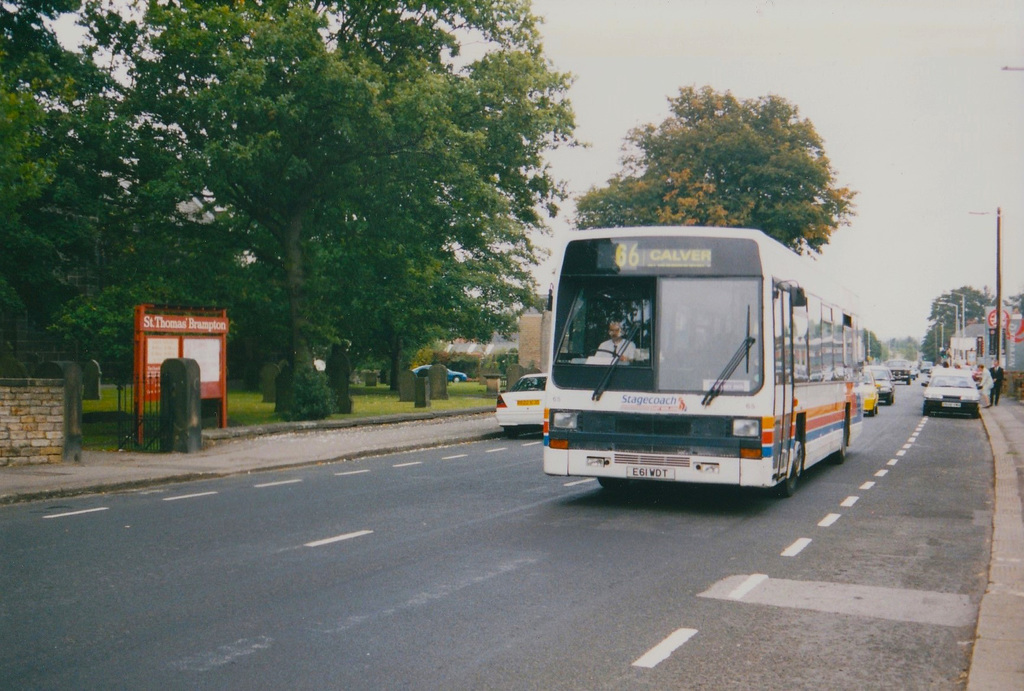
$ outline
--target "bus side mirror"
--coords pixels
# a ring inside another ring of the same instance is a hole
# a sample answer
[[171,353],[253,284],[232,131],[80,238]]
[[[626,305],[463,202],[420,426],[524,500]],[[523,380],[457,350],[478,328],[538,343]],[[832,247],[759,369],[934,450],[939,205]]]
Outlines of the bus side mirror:
[[796,307],[807,307],[807,298],[804,288],[797,287],[790,290],[791,298],[791,306]]

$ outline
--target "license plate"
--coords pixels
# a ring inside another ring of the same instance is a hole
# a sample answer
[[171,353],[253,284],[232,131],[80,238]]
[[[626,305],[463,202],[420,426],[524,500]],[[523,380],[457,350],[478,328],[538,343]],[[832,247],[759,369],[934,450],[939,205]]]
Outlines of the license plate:
[[659,479],[675,479],[675,468],[658,468],[638,467],[632,466],[627,469],[627,477],[632,478]]
[[519,406],[534,406],[539,405],[540,401],[538,400],[521,400],[516,404]]
[[961,403],[959,402],[943,402],[941,407],[955,408],[959,408],[961,407]]

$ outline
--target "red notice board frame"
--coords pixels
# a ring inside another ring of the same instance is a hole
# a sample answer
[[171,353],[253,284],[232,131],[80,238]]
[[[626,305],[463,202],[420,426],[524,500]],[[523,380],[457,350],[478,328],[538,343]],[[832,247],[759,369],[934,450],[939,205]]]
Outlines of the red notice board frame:
[[134,360],[135,412],[138,419],[142,419],[145,403],[160,399],[160,368],[164,359],[188,357],[196,360],[200,363],[201,399],[220,399],[218,427],[227,428],[226,340],[229,328],[226,310],[142,304],[135,307],[134,332]]

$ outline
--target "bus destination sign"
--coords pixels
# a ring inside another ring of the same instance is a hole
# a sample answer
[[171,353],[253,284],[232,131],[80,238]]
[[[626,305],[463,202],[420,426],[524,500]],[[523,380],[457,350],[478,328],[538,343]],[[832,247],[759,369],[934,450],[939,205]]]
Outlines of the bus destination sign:
[[651,269],[697,269],[710,268],[712,264],[712,249],[705,247],[695,247],[687,248],[664,246],[643,247],[636,241],[620,241],[615,243],[615,263],[620,271]]

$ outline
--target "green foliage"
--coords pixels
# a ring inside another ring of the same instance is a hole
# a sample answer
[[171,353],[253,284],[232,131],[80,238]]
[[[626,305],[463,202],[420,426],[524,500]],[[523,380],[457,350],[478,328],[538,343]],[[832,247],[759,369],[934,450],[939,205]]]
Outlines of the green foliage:
[[928,318],[930,325],[920,344],[922,358],[936,362],[941,360],[939,352],[948,346],[959,328],[958,318],[964,323],[980,322],[984,323],[987,318],[988,308],[995,305],[995,297],[986,289],[981,291],[969,286],[963,286],[944,293],[932,301]]
[[672,115],[659,126],[647,125],[631,130],[626,143],[634,149],[625,159],[624,170],[610,180],[605,188],[592,188],[577,202],[577,225],[581,228],[605,226],[658,225],[744,226],[759,229],[798,252],[818,251],[827,243],[832,232],[850,219],[855,191],[837,185],[821,139],[809,120],[800,119],[798,109],[777,95],[742,101],[725,92],[687,87],[669,102]]
[[288,420],[318,420],[326,418],[334,412],[334,396],[325,374],[316,370],[312,365],[304,365],[296,368],[294,379],[294,395],[291,409],[288,413]]

